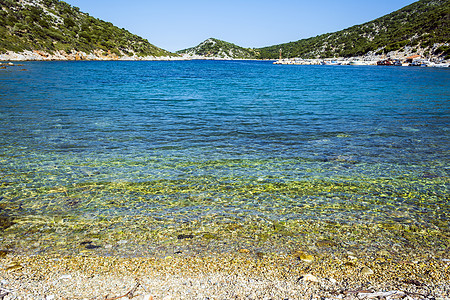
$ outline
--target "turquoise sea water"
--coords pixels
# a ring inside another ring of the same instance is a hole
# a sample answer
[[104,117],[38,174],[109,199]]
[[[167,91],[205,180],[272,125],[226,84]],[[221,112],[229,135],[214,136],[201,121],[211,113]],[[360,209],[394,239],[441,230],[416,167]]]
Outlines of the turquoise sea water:
[[265,237],[260,229],[269,224],[270,234],[281,234],[275,224],[282,224],[284,237],[295,238],[296,226],[303,222],[325,222],[347,226],[377,226],[415,232],[431,229],[444,245],[449,238],[450,72],[446,69],[358,66],[276,66],[269,62],[237,61],[186,61],[182,62],[27,62],[24,67],[11,67],[0,72],[0,210],[2,229],[0,244],[4,247],[25,249],[30,241],[55,239],[55,247],[89,238],[101,245],[101,239],[132,240],[131,232],[152,231],[151,240],[175,238],[181,233],[223,240],[222,227],[242,223],[251,236],[254,223],[258,225],[258,237]]

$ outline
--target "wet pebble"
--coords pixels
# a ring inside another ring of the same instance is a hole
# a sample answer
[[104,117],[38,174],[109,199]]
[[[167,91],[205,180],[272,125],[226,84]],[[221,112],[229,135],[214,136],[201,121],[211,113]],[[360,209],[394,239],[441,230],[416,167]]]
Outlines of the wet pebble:
[[97,249],[102,247],[100,246],[98,246],[93,244],[89,244],[85,246],[85,248],[90,250],[93,249]]
[[314,256],[309,254],[307,254],[301,251],[299,251],[295,253],[294,256],[298,259],[305,262],[310,262],[314,261]]
[[177,236],[177,239],[181,240],[184,239],[190,239],[194,238],[194,235],[190,234],[181,234]]
[[316,242],[316,246],[319,247],[325,248],[326,247],[331,247],[336,246],[336,243],[330,240],[321,240]]
[[390,254],[387,250],[381,249],[383,250],[379,250],[377,253],[378,255],[383,256],[389,256]]
[[9,251],[4,250],[0,250],[0,258],[5,258],[7,256],[8,252]]

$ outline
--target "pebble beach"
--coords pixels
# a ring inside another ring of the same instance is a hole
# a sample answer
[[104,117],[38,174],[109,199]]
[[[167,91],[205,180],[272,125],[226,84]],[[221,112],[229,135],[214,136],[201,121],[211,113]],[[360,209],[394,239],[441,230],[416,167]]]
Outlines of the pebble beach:
[[316,257],[300,253],[294,253],[290,255],[269,255],[261,257],[253,253],[242,250],[233,254],[198,257],[179,256],[160,259],[150,258],[120,258],[92,256],[52,257],[7,255],[1,259],[1,299],[185,299],[449,299],[450,295],[449,274],[450,262],[430,259],[414,262],[406,260],[386,259],[381,256],[367,261],[324,256]]

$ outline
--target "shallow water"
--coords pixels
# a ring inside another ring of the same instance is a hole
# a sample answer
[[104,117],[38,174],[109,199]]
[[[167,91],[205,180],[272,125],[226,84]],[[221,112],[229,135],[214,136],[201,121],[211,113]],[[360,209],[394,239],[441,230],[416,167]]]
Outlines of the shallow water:
[[[277,66],[267,62],[186,61],[182,62],[27,62],[24,67],[11,67],[0,72],[0,206],[1,223],[0,247],[39,252],[74,246],[87,239],[100,245],[131,242],[157,247],[166,241],[175,243],[185,238],[184,233],[210,241],[234,239],[251,247],[256,240],[262,243],[276,234],[289,242],[305,239],[313,243],[322,238],[345,241],[356,237],[339,235],[345,226],[386,229],[376,235],[382,239],[395,231],[390,243],[406,232],[428,239],[429,247],[447,251],[449,236],[449,189],[450,71],[445,69],[348,66]],[[41,241],[54,241],[46,248],[42,247]],[[365,234],[363,229],[356,234],[360,239]]]

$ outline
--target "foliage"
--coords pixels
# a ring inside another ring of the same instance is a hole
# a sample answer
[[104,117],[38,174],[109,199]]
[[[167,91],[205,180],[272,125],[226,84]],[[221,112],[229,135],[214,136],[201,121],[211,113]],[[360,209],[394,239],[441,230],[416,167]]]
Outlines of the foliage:
[[40,50],[50,52],[61,50],[69,51],[73,50],[91,53],[95,50],[114,53],[118,55],[133,54],[140,56],[161,56],[172,54],[151,44],[146,40],[123,29],[119,28],[110,23],[95,18],[79,11],[79,9],[59,0],[38,0],[28,3],[22,3],[18,0],[0,0],[0,52],[13,51],[19,52],[25,50]]
[[248,59],[255,58],[259,55],[254,49],[246,48],[241,47],[234,44],[213,38],[209,38],[200,44],[198,46],[178,51],[176,53],[182,53],[194,55],[198,55],[208,57],[220,57],[225,58]]
[[[325,34],[294,42],[257,49],[260,53],[259,58],[268,58],[273,59],[278,58],[281,49],[283,57],[301,57],[305,58],[328,57],[346,57],[362,55],[372,51],[380,54],[405,48],[419,46],[423,48],[430,48],[434,45],[448,43],[450,39],[450,0],[421,0],[392,13],[365,24],[354,26],[338,32]],[[442,51],[446,56],[448,52]]]

